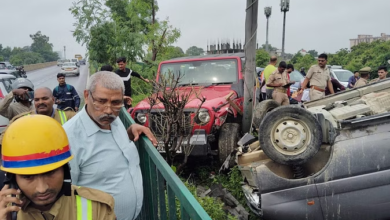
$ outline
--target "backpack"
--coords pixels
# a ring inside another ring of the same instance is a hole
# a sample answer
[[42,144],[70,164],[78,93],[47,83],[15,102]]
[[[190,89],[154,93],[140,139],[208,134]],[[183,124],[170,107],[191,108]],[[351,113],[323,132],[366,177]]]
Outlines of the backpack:
[[[69,92],[71,92],[72,89],[70,85],[66,84],[66,87]],[[57,94],[58,93],[59,87],[58,85],[57,88],[56,86],[54,90]]]

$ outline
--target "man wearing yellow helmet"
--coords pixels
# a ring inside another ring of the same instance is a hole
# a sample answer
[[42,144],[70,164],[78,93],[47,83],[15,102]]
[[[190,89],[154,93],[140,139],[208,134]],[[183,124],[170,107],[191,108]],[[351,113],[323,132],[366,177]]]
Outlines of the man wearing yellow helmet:
[[47,116],[41,115],[28,115],[17,120],[8,128],[4,135],[2,147],[2,159],[1,170],[6,172],[6,184],[0,192],[0,219],[11,219],[11,214],[13,219],[24,220],[24,219],[45,220],[61,219],[62,220],[85,220],[89,219],[100,220],[111,220],[115,219],[114,208],[114,200],[110,195],[98,190],[71,185],[70,169],[68,163],[73,157],[70,151],[69,146],[68,139],[64,130],[59,123]]

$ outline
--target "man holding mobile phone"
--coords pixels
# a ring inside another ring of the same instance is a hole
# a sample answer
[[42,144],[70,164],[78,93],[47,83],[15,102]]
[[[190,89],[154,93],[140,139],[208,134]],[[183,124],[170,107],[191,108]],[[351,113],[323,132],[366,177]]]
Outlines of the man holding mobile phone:
[[47,220],[51,219],[72,220],[87,220],[91,219],[98,220],[112,220],[116,219],[114,211],[114,200],[112,196],[99,190],[71,185],[71,180],[70,169],[68,163],[73,157],[70,151],[67,135],[61,125],[50,117],[42,115],[28,115],[17,120],[11,124],[5,133],[2,144],[2,155],[1,170],[6,172],[6,184],[0,192],[0,219],[10,219],[13,214],[13,219],[24,220]]
[[286,70],[287,66],[286,62],[282,61],[279,64],[278,68],[271,74],[268,80],[267,86],[269,87],[273,87],[274,89],[273,88],[272,98],[281,105],[289,105],[290,102],[287,93],[287,91],[291,84],[295,83],[294,82],[290,82],[288,78],[288,74]]
[[[5,96],[3,100],[1,100],[0,105],[0,115],[4,116],[10,120],[17,115],[25,112],[34,111],[34,106],[32,103],[33,99],[34,87],[33,83],[29,80],[24,78],[17,78],[12,84],[12,91]],[[13,102],[14,99],[17,102]]]

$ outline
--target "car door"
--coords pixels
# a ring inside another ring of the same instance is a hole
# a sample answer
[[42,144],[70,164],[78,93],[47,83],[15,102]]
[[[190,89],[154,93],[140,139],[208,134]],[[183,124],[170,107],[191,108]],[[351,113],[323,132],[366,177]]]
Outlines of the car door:
[[323,214],[325,219],[331,220],[336,219],[390,219],[390,158],[390,145],[388,144],[390,141],[390,113],[382,115],[369,116],[359,119],[344,121],[344,125],[350,123],[347,128],[342,129],[333,146],[333,151],[330,160],[324,170],[315,179],[317,189],[321,204]]

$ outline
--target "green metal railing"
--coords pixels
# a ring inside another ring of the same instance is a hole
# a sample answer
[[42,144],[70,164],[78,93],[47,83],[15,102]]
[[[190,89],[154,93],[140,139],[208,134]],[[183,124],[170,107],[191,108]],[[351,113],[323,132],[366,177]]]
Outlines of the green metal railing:
[[[144,198],[143,206],[140,214],[136,220],[176,220],[178,211],[182,220],[212,220],[209,216],[182,182],[173,171],[156,149],[146,137],[142,137],[136,143],[140,157],[140,164],[143,176]],[[135,122],[126,111],[123,107],[119,116],[125,126],[128,127]],[[180,210],[177,210],[177,199],[180,204]]]

